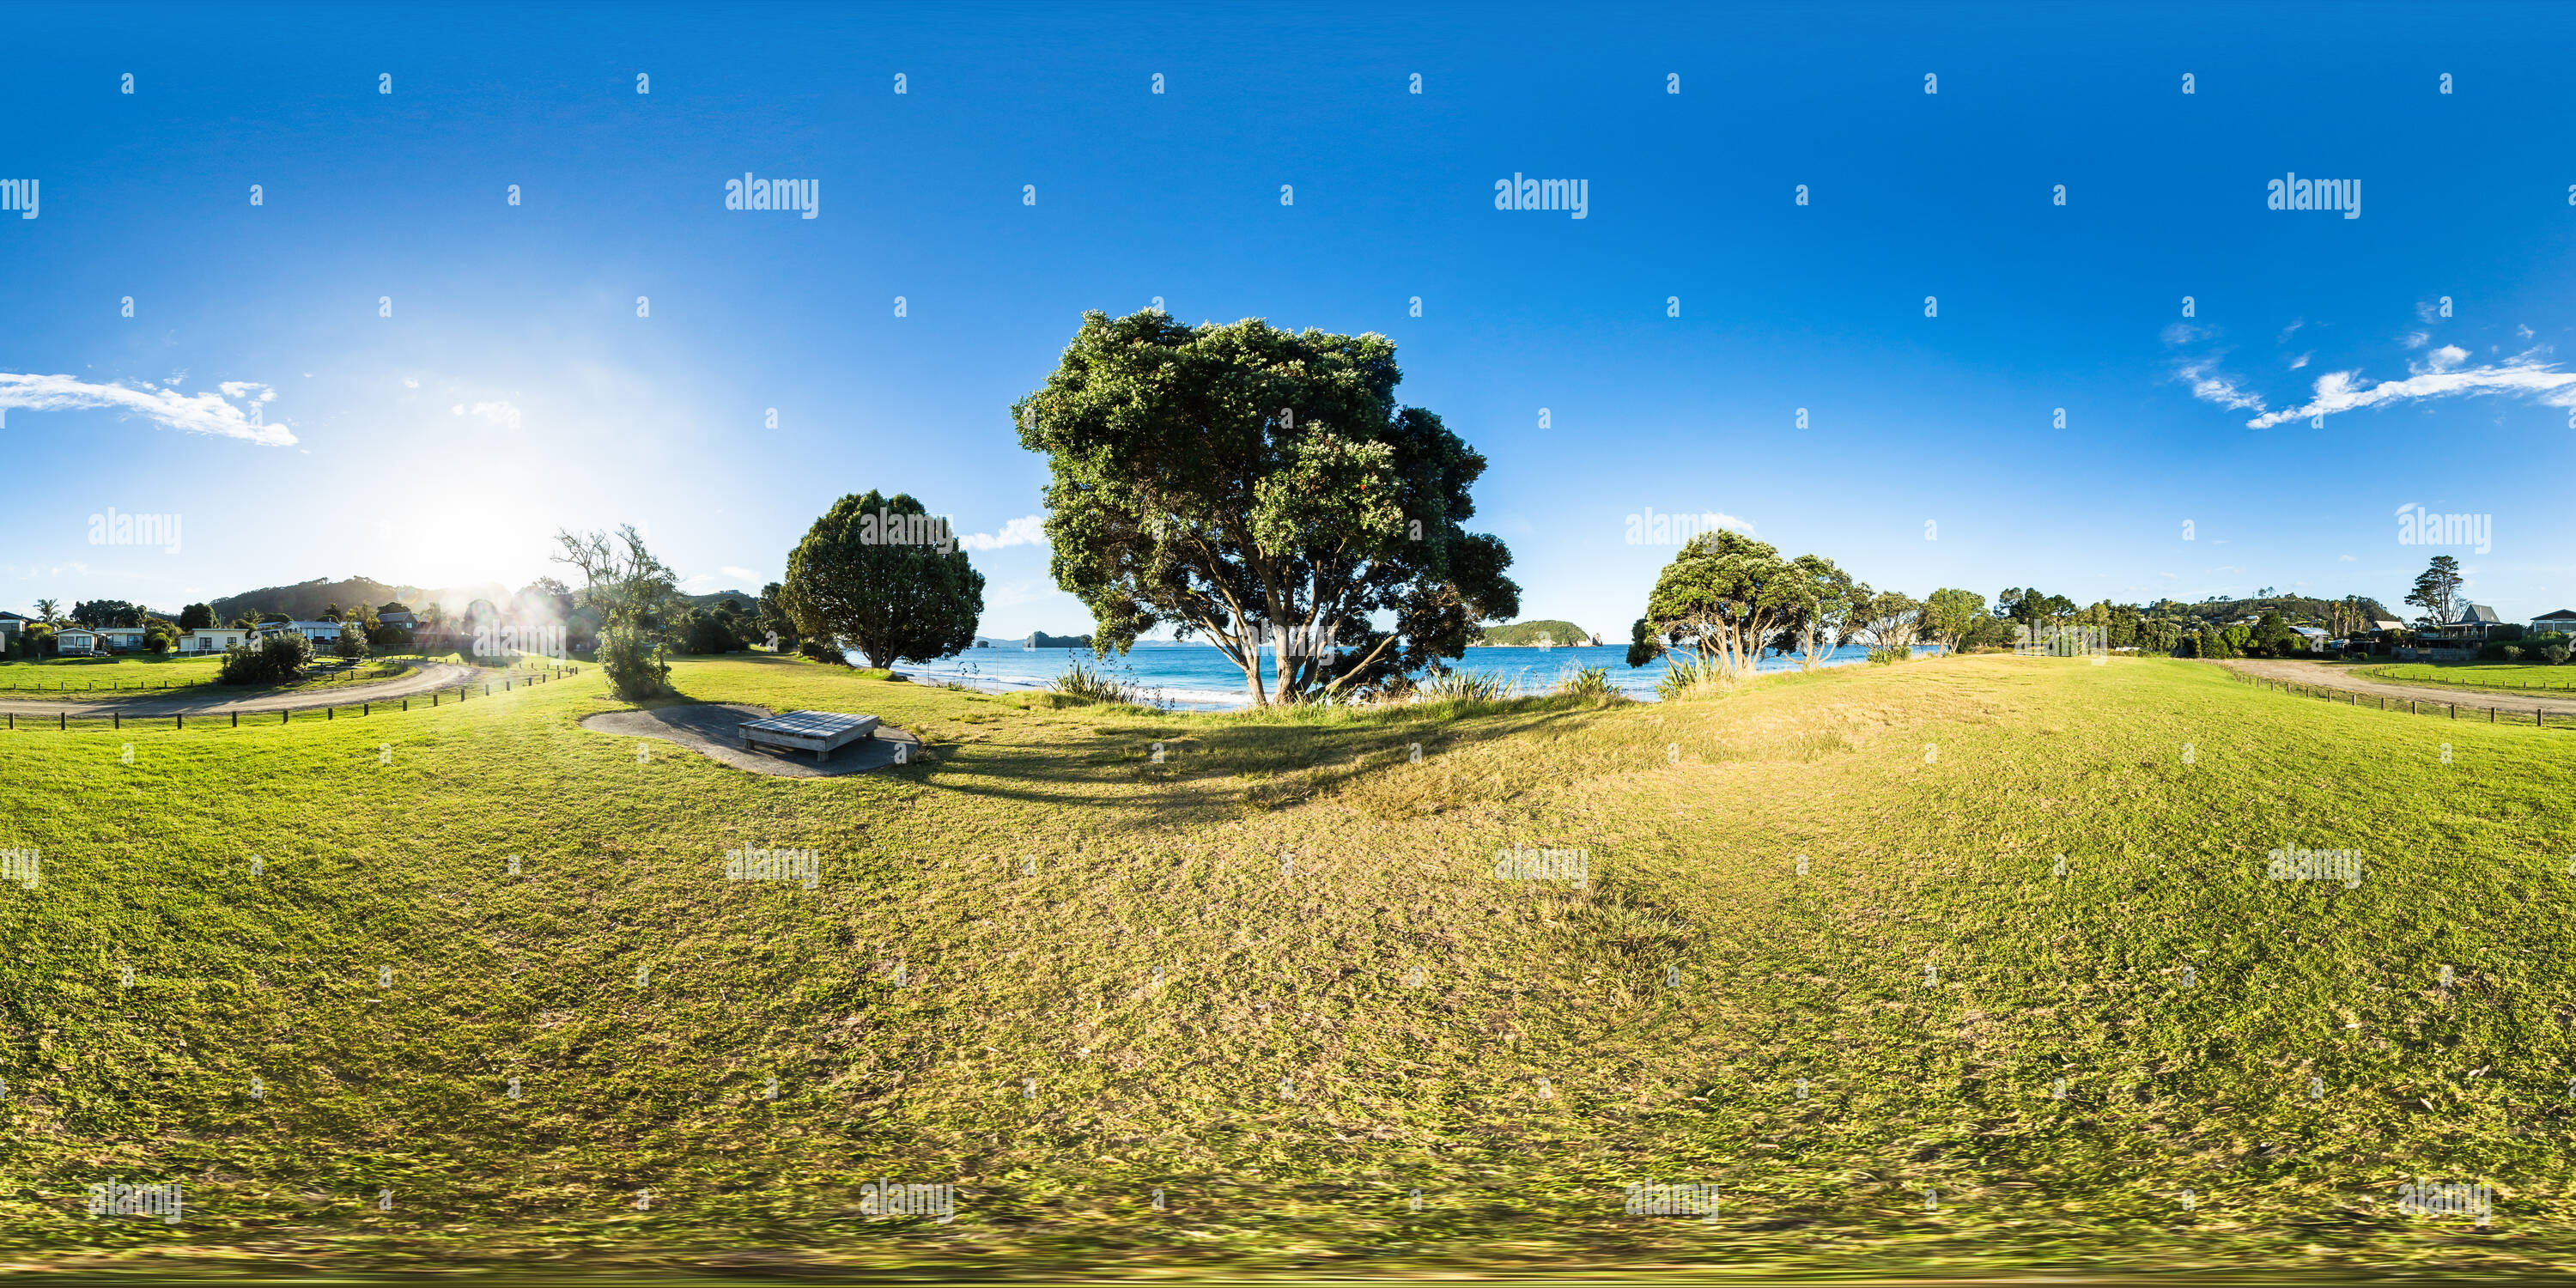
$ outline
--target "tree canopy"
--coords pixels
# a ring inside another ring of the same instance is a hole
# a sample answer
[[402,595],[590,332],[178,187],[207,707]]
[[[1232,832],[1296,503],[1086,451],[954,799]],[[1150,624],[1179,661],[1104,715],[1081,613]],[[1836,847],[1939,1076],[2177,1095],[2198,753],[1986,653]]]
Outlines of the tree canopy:
[[[1047,383],[1014,406],[1023,445],[1049,458],[1048,523],[1054,579],[1093,610],[1100,649],[1124,651],[1145,631],[1169,622],[1181,637],[1205,636],[1242,670],[1256,706],[1382,683],[1460,655],[1480,624],[1518,614],[1518,587],[1503,575],[1511,557],[1500,540],[1459,526],[1475,513],[1470,491],[1486,462],[1427,410],[1397,406],[1395,344],[1383,336],[1281,331],[1258,319],[1192,328],[1151,310],[1116,319],[1088,312]],[[1276,650],[1276,686],[1263,690],[1263,644]]]
[[1721,529],[1695,535],[1662,571],[1649,598],[1646,615],[1633,624],[1627,664],[1639,667],[1667,652],[1683,648],[1725,680],[1752,672],[1764,643],[1785,626],[1798,609],[1801,592],[1793,585],[1800,576],[1772,545],[1731,530]]
[[921,503],[905,493],[888,498],[874,491],[845,496],[814,524],[789,559],[787,576],[777,596],[802,636],[856,648],[874,668],[945,657],[971,647],[983,604],[984,577],[975,571],[944,520],[929,515]]

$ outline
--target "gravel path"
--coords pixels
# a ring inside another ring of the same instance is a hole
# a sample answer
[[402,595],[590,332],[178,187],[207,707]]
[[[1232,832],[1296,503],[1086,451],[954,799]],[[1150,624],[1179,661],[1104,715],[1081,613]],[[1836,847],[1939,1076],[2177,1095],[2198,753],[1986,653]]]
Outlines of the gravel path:
[[2564,698],[2537,698],[2510,693],[2394,683],[2371,678],[2351,669],[2318,662],[2282,659],[2229,659],[2217,664],[2244,674],[2320,688],[2329,688],[2361,695],[2363,707],[2372,705],[2371,699],[2387,699],[2394,710],[2407,700],[2425,704],[2422,709],[2457,707],[2460,719],[2468,719],[2473,711],[2482,720],[2492,708],[2503,716],[2519,715],[2527,725],[2536,711],[2555,717],[2576,717],[2576,703]]
[[138,718],[152,717],[271,713],[402,699],[471,683],[479,685],[488,678],[497,685],[499,673],[444,662],[417,668],[387,680],[338,685],[328,688],[236,697],[220,686],[205,686],[182,691],[144,691],[125,696],[76,701],[29,699],[0,700],[0,713],[48,717],[64,713],[79,721],[110,715]]

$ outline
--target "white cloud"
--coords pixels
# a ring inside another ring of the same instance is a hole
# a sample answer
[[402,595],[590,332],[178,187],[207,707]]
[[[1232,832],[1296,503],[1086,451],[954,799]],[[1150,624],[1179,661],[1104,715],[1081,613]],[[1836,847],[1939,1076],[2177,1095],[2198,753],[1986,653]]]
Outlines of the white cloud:
[[2357,557],[2347,554],[2338,556],[2339,562],[2355,562]]
[[2303,368],[2308,365],[2313,355],[2313,350],[2297,356],[2288,363],[2289,368],[2294,370]]
[[987,550],[1020,545],[1042,545],[1047,543],[1043,528],[1044,516],[1030,515],[1009,520],[997,534],[970,533],[959,535],[958,542],[961,547],[971,550]]
[[2424,332],[2412,332],[2405,336],[2402,341],[2403,346],[2409,350],[2424,347],[2430,340],[2429,334]]
[[2505,364],[2453,370],[2451,363],[2467,358],[2465,352],[2447,346],[2433,355],[2431,367],[2401,381],[2386,381],[2364,388],[2356,379],[2356,371],[2331,372],[2316,381],[2312,401],[2306,406],[2267,412],[2247,422],[2248,428],[2260,428],[2404,400],[2472,394],[2535,393],[2551,405],[2576,406],[2576,373],[2558,371],[2549,365],[2517,359]]
[[403,377],[403,383],[406,388],[413,389],[419,388],[419,382],[417,378],[413,377]]
[[86,383],[68,375],[0,374],[0,408],[39,411],[111,409],[128,416],[141,416],[169,429],[237,438],[264,446],[286,446],[299,441],[284,425],[254,422],[255,405],[275,399],[274,389],[249,382],[224,382],[217,391],[184,396],[173,390]]
[[2304,317],[2296,319],[2279,333],[2275,343],[2284,343],[2294,334],[2304,326]]
[[2260,396],[2244,389],[2235,378],[2218,371],[2215,356],[2185,362],[2177,367],[2177,376],[2190,384],[2194,397],[2233,409],[2265,410],[2265,404]]
[[2178,579],[2177,574],[2170,572],[2160,572],[2156,575],[2161,579]]
[[745,583],[758,583],[762,581],[761,575],[753,570],[732,566],[721,566],[718,571],[727,576]]
[[522,412],[507,401],[485,401],[474,403],[470,408],[463,404],[452,405],[450,413],[460,416],[471,414],[510,429],[520,429]]
[[2517,337],[2526,340],[2534,337],[2535,332],[2526,325],[2517,325],[2516,330]]
[[2409,371],[2415,374],[2446,371],[2457,367],[2469,357],[2468,352],[2456,346],[2446,345],[2432,351],[2422,364],[2410,364]]

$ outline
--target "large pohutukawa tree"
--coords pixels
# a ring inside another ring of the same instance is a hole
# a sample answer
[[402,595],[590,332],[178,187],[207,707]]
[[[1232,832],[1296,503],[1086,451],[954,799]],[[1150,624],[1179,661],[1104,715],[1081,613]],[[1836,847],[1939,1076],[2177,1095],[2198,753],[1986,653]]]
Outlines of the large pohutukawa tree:
[[922,504],[906,493],[887,498],[872,490],[864,495],[846,495],[815,523],[789,557],[787,576],[777,595],[780,607],[803,638],[838,642],[858,650],[873,668],[946,657],[972,647],[983,604],[984,577],[975,571],[945,519],[929,515]]
[[1763,646],[1800,614],[1800,570],[1780,557],[1775,546],[1723,528],[1694,536],[1662,571],[1650,595],[1646,615],[1634,623],[1626,663],[1636,668],[1670,652],[1683,651],[1725,680],[1752,674]]
[[[1097,649],[1124,651],[1145,631],[1170,623],[1180,637],[1206,637],[1243,671],[1253,705],[1295,702],[1382,683],[1460,655],[1481,624],[1518,615],[1518,587],[1503,575],[1511,557],[1499,539],[1460,528],[1475,511],[1469,492],[1486,463],[1429,411],[1396,405],[1395,344],[1383,336],[1280,331],[1257,319],[1189,327],[1149,310],[1118,319],[1088,312],[1054,374],[1014,408],[1024,446],[1049,457],[1048,520],[1054,578],[1095,613]],[[1263,688],[1263,643],[1274,650],[1275,680]]]

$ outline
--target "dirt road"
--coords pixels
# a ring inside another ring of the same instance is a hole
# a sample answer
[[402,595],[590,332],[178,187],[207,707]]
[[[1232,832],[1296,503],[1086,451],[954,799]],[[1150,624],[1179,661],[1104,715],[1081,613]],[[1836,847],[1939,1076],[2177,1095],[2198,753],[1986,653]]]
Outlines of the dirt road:
[[2373,705],[2373,699],[2388,699],[2392,709],[2402,710],[2406,701],[2424,704],[2421,709],[2457,706],[2460,718],[2467,719],[2473,710],[2482,719],[2491,708],[2507,718],[2518,714],[2527,725],[2536,711],[2555,717],[2576,717],[2576,702],[2566,698],[2540,698],[2509,693],[2436,686],[2420,686],[2376,680],[2351,669],[2310,661],[2278,659],[2229,659],[2218,664],[2241,673],[2319,688],[2328,688],[2360,694],[2363,706]]
[[0,700],[0,713],[47,717],[66,714],[81,722],[111,715],[133,718],[266,713],[399,700],[494,677],[496,685],[498,672],[438,662],[386,680],[336,685],[327,688],[240,696],[221,686],[202,686],[180,691],[144,691],[125,696],[76,701],[26,699]]

